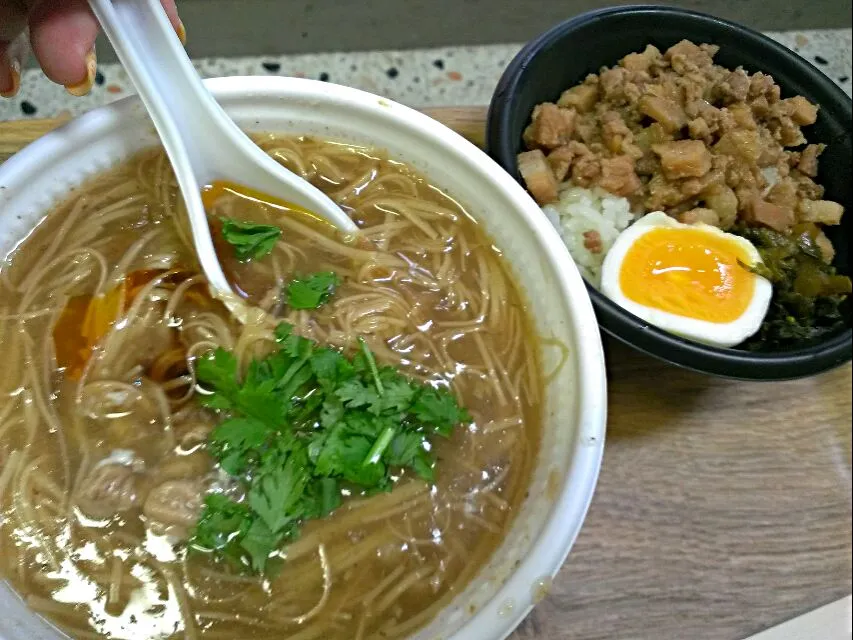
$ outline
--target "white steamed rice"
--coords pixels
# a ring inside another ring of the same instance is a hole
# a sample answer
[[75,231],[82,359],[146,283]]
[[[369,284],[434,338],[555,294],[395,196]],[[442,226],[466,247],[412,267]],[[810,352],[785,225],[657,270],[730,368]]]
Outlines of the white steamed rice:
[[[544,206],[542,210],[558,231],[584,277],[598,289],[600,285],[602,264],[607,253],[620,233],[634,221],[634,217],[630,210],[629,202],[626,198],[613,195],[599,188],[588,189],[570,185],[566,185],[561,189],[558,202]],[[597,231],[601,239],[602,249],[601,253],[593,253],[584,246],[584,232]]]

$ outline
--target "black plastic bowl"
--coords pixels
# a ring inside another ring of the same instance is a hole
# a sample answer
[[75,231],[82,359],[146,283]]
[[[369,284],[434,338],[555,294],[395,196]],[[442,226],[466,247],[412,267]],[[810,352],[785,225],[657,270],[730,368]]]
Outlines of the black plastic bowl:
[[[490,105],[487,129],[487,151],[509,172],[519,180],[516,157],[522,149],[522,135],[535,105],[547,101],[556,101],[562,91],[582,81],[587,74],[598,72],[602,66],[612,66],[628,53],[641,51],[649,43],[663,51],[684,38],[697,43],[712,43],[721,46],[715,62],[731,69],[742,66],[749,72],[763,71],[773,76],[785,96],[802,95],[820,106],[818,122],[804,131],[809,141],[828,144],[821,158],[818,182],[826,188],[826,198],[842,203],[846,210],[842,224],[825,230],[836,248],[835,265],[841,273],[850,275],[849,241],[853,219],[851,117],[851,100],[829,78],[787,48],[750,29],[706,14],[660,6],[624,6],[589,12],[563,22],[527,45],[511,62],[500,81]],[[833,368],[852,359],[850,307],[846,305],[846,328],[816,344],[786,351],[756,352],[707,346],[669,334],[645,322],[602,295],[587,284],[602,329],[633,347],[677,365],[718,376],[744,379],[773,380],[804,377]]]

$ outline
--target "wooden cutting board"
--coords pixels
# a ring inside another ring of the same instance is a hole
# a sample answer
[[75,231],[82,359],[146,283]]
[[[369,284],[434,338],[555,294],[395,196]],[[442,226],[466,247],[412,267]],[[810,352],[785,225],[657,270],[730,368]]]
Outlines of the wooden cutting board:
[[[511,640],[705,640],[737,640],[851,593],[851,365],[809,379],[775,383],[753,383],[714,379],[666,365],[610,340],[605,340],[609,374],[609,424],[601,478],[589,515],[574,549],[547,597],[521,625]],[[50,119],[0,123],[0,161],[60,123]],[[485,115],[484,108],[436,108],[427,112],[481,145]]]

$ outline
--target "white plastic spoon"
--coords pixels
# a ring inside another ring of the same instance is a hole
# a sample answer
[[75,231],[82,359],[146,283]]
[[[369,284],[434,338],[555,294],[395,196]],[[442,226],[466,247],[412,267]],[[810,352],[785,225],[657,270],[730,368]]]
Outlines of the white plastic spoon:
[[158,0],[89,0],[90,5],[134,85],[151,118],[173,167],[179,188],[185,201],[198,258],[213,294],[224,302],[242,322],[248,321],[246,307],[231,289],[217,258],[201,196],[201,188],[217,180],[228,180],[295,204],[325,219],[345,233],[357,233],[357,226],[335,203],[314,186],[286,169],[262,151],[235,124],[209,93],[192,65]]

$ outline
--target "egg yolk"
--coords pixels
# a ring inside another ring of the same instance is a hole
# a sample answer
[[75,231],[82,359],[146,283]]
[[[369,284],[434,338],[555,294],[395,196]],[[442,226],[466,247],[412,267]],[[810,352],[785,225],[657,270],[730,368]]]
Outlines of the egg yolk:
[[739,260],[748,265],[751,260],[746,251],[733,240],[697,229],[658,228],[650,230],[635,241],[625,255],[620,269],[620,286],[623,294],[636,303],[681,316],[716,323],[729,323],[740,317],[749,306],[755,287],[755,276],[739,264]]

